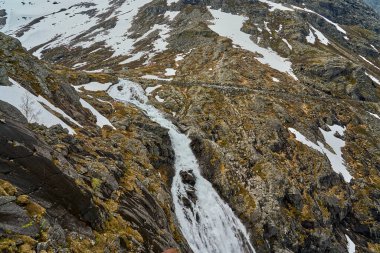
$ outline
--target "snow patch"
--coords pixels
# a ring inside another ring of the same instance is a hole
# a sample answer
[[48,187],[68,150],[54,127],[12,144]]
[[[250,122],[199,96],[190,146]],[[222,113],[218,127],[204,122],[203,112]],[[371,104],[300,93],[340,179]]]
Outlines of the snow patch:
[[17,108],[26,118],[28,114],[23,110],[23,106],[26,96],[29,100],[28,104],[34,114],[36,114],[35,117],[31,117],[27,118],[29,123],[37,123],[44,126],[49,127],[56,125],[60,125],[64,128],[68,130],[71,135],[76,133],[72,128],[59,118],[53,114],[42,105],[43,104],[53,111],[59,114],[80,127],[82,126],[70,117],[60,109],[51,104],[51,103],[41,96],[36,96],[24,88],[18,83],[12,79],[8,79],[12,82],[12,86],[0,86],[0,100],[1,100],[10,104]]
[[380,119],[380,116],[376,114],[372,113],[368,111],[367,111],[370,115],[378,119]]
[[380,70],[380,68],[378,67],[370,61],[363,56],[361,55],[359,55],[362,59],[374,67]]
[[270,6],[269,12],[270,11],[272,12],[276,10],[287,11],[294,11],[294,10],[283,5],[279,3],[275,3],[267,0],[259,0],[260,2],[265,3]]
[[293,128],[289,128],[289,131],[293,133],[296,137],[296,140],[314,149],[323,154],[328,158],[333,169],[337,174],[342,174],[346,182],[350,182],[352,178],[345,165],[345,162],[343,158],[341,149],[345,146],[345,141],[344,141],[334,135],[337,133],[341,136],[345,135],[344,134],[345,128],[338,125],[334,125],[330,126],[328,125],[330,131],[326,131],[320,128],[319,129],[322,134],[327,145],[328,145],[332,148],[333,152],[332,152],[327,148],[325,146],[322,142],[317,141],[317,145],[309,140],[299,132]]
[[264,22],[264,27],[267,32],[268,30],[268,33],[272,34],[272,32],[268,26],[269,22],[265,21]]
[[177,62],[180,61],[184,60],[184,55],[183,54],[180,54],[176,55],[175,61]]
[[116,129],[111,123],[108,119],[101,114],[91,105],[83,99],[80,99],[80,102],[83,107],[89,109],[94,116],[95,116],[97,120],[96,124],[101,128],[106,125],[110,126],[114,129]]
[[176,70],[172,68],[166,68],[165,71],[166,71],[165,76],[175,76],[176,72]]
[[348,253],[355,253],[355,250],[356,246],[353,241],[352,241],[348,235],[345,235],[345,236],[347,240],[347,247]]
[[311,29],[313,30],[315,35],[316,35],[318,39],[322,44],[327,45],[329,44],[329,40],[318,30],[312,26],[310,24]]
[[274,31],[277,33],[279,33],[282,29],[283,28],[282,24],[280,24],[278,29]]
[[81,88],[88,91],[105,91],[113,84],[111,83],[105,83],[93,82],[89,82],[91,83],[81,85],[73,86],[74,88],[77,92],[81,92]]
[[309,30],[309,34],[306,38],[307,42],[313,44],[315,44],[316,38],[314,34],[310,28]]
[[282,38],[283,42],[285,42],[290,50],[292,50],[293,49],[291,44],[286,40],[288,39]]
[[[42,45],[44,45],[33,54],[41,58],[41,53],[44,49],[48,49],[60,46],[82,46],[87,48],[98,42],[103,42],[114,51],[113,56],[128,55],[134,47],[135,39],[128,38],[133,19],[137,14],[140,8],[152,0],[127,0],[120,5],[116,10],[109,13],[105,22],[115,22],[115,26],[110,29],[103,27],[98,27],[94,29],[99,23],[101,14],[107,13],[112,7],[112,1],[98,0],[91,1],[92,5],[86,5],[78,4],[77,0],[54,1],[58,4],[52,4],[53,1],[29,0],[24,2],[30,2],[24,6],[21,1],[9,0],[3,0],[4,5],[8,14],[7,25],[1,31],[11,35],[15,36],[20,29],[36,18],[43,17],[43,18],[31,26],[29,30],[25,32],[18,38],[27,49]],[[88,31],[92,31],[86,35],[87,39],[85,42],[78,42],[78,36]],[[89,17],[88,10],[96,9],[98,15],[94,17]],[[173,17],[175,13],[168,13],[169,18]]]
[[161,87],[163,86],[161,85],[156,85],[158,86],[151,87],[147,87],[145,90],[146,95],[149,96],[150,96],[152,92]]
[[293,74],[292,64],[289,60],[278,55],[276,52],[269,48],[270,49],[263,48],[254,43],[250,38],[250,35],[245,33],[240,30],[247,18],[242,16],[225,13],[219,10],[214,10],[209,8],[209,10],[212,14],[214,18],[212,25],[209,25],[210,29],[222,36],[229,38],[233,41],[233,43],[239,46],[243,49],[256,53],[263,55],[260,57],[256,57],[257,60],[263,64],[268,64],[272,68],[284,73],[288,74],[296,80],[298,80],[294,73]]
[[155,75],[152,75],[148,74],[148,75],[141,76],[141,78],[145,79],[154,80],[167,81],[171,81],[172,79],[173,78],[164,79],[166,78],[161,78]]
[[366,72],[364,73],[375,83],[379,85],[380,85],[380,80],[371,75]]
[[307,8],[301,8],[297,6],[292,5],[292,6],[294,9],[303,11],[314,14],[322,18],[327,22],[331,24],[340,32],[346,35],[347,33],[340,25],[319,14],[314,11]]
[[379,53],[378,49],[373,45],[371,43],[371,46],[375,51]]
[[165,16],[166,17],[170,20],[168,21],[173,21],[175,18],[180,12],[181,11],[166,11]]
[[81,63],[77,63],[73,65],[73,68],[80,68],[88,64],[86,63],[88,62],[85,62]]
[[162,103],[166,100],[163,99],[158,95],[156,95],[155,98],[158,102]]

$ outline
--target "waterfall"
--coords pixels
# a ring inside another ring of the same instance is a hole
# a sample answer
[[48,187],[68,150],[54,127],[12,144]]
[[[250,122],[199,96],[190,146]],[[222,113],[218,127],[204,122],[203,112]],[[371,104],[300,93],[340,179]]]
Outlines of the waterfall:
[[175,213],[181,230],[192,250],[196,253],[254,253],[255,251],[249,240],[249,236],[243,224],[235,215],[231,209],[220,197],[209,182],[201,175],[199,165],[193,152],[190,147],[191,140],[184,134],[180,132],[176,126],[170,121],[166,119],[160,111],[148,103],[148,99],[142,87],[136,83],[126,80],[121,80],[118,84],[110,87],[107,93],[115,99],[127,103],[131,103],[140,109],[153,121],[157,123],[164,128],[168,129],[173,149],[175,153],[175,176],[174,176],[171,190],[175,209]]

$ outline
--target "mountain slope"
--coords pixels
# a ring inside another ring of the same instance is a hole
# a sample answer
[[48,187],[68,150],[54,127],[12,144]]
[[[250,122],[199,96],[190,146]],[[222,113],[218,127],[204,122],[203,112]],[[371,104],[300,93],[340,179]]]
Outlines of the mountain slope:
[[[191,138],[191,147],[197,158],[203,175],[214,187],[245,225],[256,252],[348,252],[348,243],[355,246],[356,252],[379,252],[379,208],[380,123],[380,22],[376,13],[360,0],[318,1],[314,0],[250,1],[246,0],[230,1],[201,0],[197,1],[94,1],[90,3],[71,0],[58,3],[30,1],[24,5],[10,0],[0,0],[2,31],[19,39],[28,50],[46,62],[42,62],[28,54],[12,39],[2,35],[3,47],[0,69],[5,69],[2,80],[8,83],[8,76],[30,91],[40,95],[65,112],[68,117],[52,112],[76,131],[72,141],[63,130],[54,138],[49,129],[23,123],[23,127],[45,137],[41,141],[58,150],[83,178],[73,189],[87,190],[86,201],[92,202],[101,227],[74,212],[77,220],[88,223],[93,231],[84,247],[92,250],[115,249],[137,252],[161,252],[170,247],[191,253],[175,219],[170,191],[174,165],[172,147],[167,131],[152,121],[136,106],[123,104],[109,96],[108,87],[113,83],[122,92],[121,82],[126,79],[139,83],[145,90],[150,104],[161,111],[163,115]],[[97,114],[82,107],[84,99],[113,125],[97,128]],[[184,208],[194,206],[196,192],[182,199]],[[80,251],[75,240],[66,247]],[[30,237],[41,243],[46,242],[46,237]],[[66,242],[71,242],[71,233],[65,233]],[[159,218],[155,220],[153,210],[157,209]],[[143,222],[140,213],[148,220],[148,225]],[[68,84],[78,85],[75,92]],[[89,165],[92,159],[96,160],[95,165]]]
[[[130,107],[119,103],[112,104],[106,101],[77,93],[71,85],[87,83],[107,88],[116,78],[107,75],[78,72],[44,63],[27,53],[16,40],[0,33],[0,48],[2,76],[0,86],[1,102],[0,106],[1,178],[0,182],[1,196],[0,248],[2,252],[21,252],[34,249],[43,250],[55,250],[66,247],[75,252],[81,252],[85,250],[135,252],[159,252],[171,247],[181,248],[185,252],[190,251],[178,230],[174,216],[170,209],[172,203],[168,188],[173,159],[167,132]],[[42,109],[63,120],[59,124],[48,128],[43,120]],[[99,127],[99,115],[105,115],[112,119],[112,123],[119,131],[109,126]],[[22,97],[19,103],[16,97],[20,89],[29,96],[28,104]],[[162,176],[168,179],[157,179],[158,175],[150,170],[162,170]],[[11,99],[2,96],[12,88]],[[34,118],[27,117],[27,111],[36,113]],[[123,113],[121,118],[114,108]],[[130,113],[127,123],[124,117]],[[39,99],[32,101],[37,94]],[[149,153],[142,152],[151,149]]]
[[380,13],[380,3],[378,1],[374,0],[364,0],[365,4],[366,3],[373,8],[375,8],[373,9],[379,13]]

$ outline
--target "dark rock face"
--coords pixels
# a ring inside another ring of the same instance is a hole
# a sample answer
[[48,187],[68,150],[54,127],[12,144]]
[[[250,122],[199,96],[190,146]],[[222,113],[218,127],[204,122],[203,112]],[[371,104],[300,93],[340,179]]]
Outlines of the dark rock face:
[[[39,140],[34,134],[21,124],[10,119],[6,119],[6,123],[0,125],[0,141],[1,145],[0,150],[1,157],[0,158],[1,170],[0,178],[10,182],[21,190],[25,194],[53,203],[63,206],[69,212],[92,225],[95,228],[102,228],[103,218],[102,210],[95,206],[93,202],[90,194],[77,186],[74,181],[78,176],[69,163],[61,155],[56,153],[52,150],[44,143]],[[59,160],[61,164],[65,164],[65,169],[56,166],[53,160]]]
[[0,199],[0,236],[6,236],[9,232],[26,235],[33,237],[38,236],[39,232],[38,225],[33,222],[25,210],[15,203],[16,197],[10,197],[2,196]]
[[[179,247],[178,243],[174,241],[172,236],[165,231],[169,230],[164,211],[144,187],[141,186],[142,195],[130,192],[125,193],[122,199],[119,211],[124,219],[139,227],[138,230],[144,239],[144,247],[150,252],[162,252],[168,248],[177,248]],[[191,252],[188,248],[184,248],[182,252]],[[160,233],[160,237],[156,235]],[[163,233],[158,231],[164,231]]]
[[2,101],[0,101],[0,118],[3,114],[15,121],[25,124],[27,123],[27,119],[24,116],[18,109],[6,102]]

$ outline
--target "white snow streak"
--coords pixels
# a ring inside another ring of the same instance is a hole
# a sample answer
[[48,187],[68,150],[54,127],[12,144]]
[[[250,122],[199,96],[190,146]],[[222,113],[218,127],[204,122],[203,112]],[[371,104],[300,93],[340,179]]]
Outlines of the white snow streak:
[[293,128],[289,128],[289,131],[295,135],[297,140],[306,145],[316,150],[321,153],[326,155],[329,160],[332,167],[335,172],[339,174],[342,174],[346,182],[350,182],[352,178],[345,165],[345,162],[343,158],[341,149],[345,146],[345,142],[339,138],[334,136],[335,132],[342,136],[344,135],[345,128],[338,125],[327,126],[330,128],[330,131],[326,131],[320,128],[320,131],[324,137],[325,143],[332,148],[333,152],[332,152],[327,148],[325,146],[322,142],[317,141],[317,145],[309,140],[299,132]]
[[94,116],[95,116],[97,120],[96,124],[101,128],[106,125],[111,126],[114,130],[115,128],[108,119],[101,114],[91,105],[83,99],[80,99],[80,103],[81,103],[83,107],[89,109]]
[[353,241],[352,241],[348,235],[345,235],[345,236],[347,240],[347,245],[348,253],[355,253],[355,250],[356,246]]

